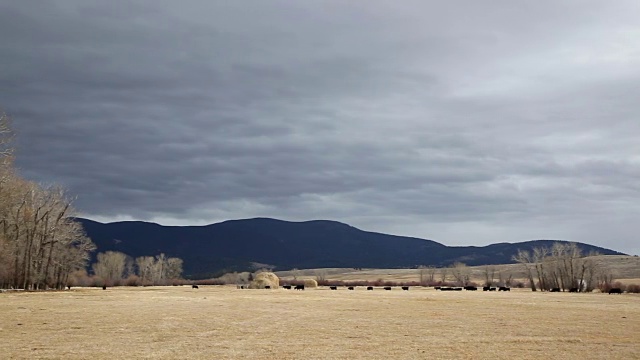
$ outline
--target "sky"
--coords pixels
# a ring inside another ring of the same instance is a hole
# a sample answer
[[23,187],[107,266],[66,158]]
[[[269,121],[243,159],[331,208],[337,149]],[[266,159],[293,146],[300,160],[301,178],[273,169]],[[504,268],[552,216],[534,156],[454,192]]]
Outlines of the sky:
[[92,0],[30,1],[0,0],[0,106],[11,117],[16,134],[17,165],[24,177],[47,184],[63,184],[76,199],[74,205],[82,216],[99,221],[142,220],[168,225],[203,225],[232,219],[268,217],[294,221],[325,219],[340,221],[365,230],[431,239],[447,245],[482,245],[538,239],[560,239],[590,243],[631,254],[640,254],[640,1],[488,1],[252,1],[200,0],[96,1]]

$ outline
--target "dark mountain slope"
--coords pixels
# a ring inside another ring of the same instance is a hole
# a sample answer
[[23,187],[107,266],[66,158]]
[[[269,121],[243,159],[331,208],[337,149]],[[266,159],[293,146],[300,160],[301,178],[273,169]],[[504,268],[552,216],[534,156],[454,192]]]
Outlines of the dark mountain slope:
[[[473,265],[509,263],[518,249],[528,250],[541,245],[547,246],[556,241],[542,240],[512,244],[503,243],[480,247],[449,247],[430,240],[368,232],[334,221],[319,220],[302,222],[291,222],[265,218],[234,220],[203,226],[163,226],[152,223],[133,221],[109,223],[105,224],[86,219],[78,218],[89,235],[98,247],[98,252],[121,251],[133,257],[163,253],[169,256],[183,258],[185,275],[192,277],[207,277],[226,271],[239,271],[249,269],[252,262],[274,265],[280,270],[296,268],[343,267],[393,268],[421,265],[445,266],[457,261]],[[585,244],[579,244],[584,252],[597,251],[603,254],[619,254],[618,252]]]

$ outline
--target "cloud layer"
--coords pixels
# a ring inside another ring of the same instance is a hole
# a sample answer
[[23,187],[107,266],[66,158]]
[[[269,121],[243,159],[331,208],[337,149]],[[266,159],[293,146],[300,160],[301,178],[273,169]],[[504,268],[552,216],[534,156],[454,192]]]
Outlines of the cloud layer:
[[13,117],[18,136],[18,164],[25,176],[39,181],[64,183],[78,198],[76,205],[84,215],[98,220],[141,219],[170,224],[201,224],[235,218],[265,216],[292,220],[333,219],[369,230],[429,238],[448,244],[472,245],[543,238],[577,240],[639,255],[640,177],[640,45],[639,2],[541,1],[531,5],[427,2],[261,1],[239,2],[217,1],[63,1],[0,2],[0,105]]

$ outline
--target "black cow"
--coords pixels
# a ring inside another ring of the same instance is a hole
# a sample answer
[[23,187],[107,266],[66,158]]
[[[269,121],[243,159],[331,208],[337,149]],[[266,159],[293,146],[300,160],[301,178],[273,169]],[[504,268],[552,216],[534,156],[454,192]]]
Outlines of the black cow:
[[611,288],[608,292],[608,294],[622,294],[623,292],[621,288]]
[[489,291],[490,289],[490,287],[488,286],[484,286],[483,289],[483,291]]
[[409,287],[407,286],[402,286],[402,290],[408,291],[409,289]]
[[337,290],[337,286],[330,286],[330,290]]
[[477,287],[473,286],[465,286],[464,289],[468,291],[477,291]]
[[449,287],[440,287],[439,290],[442,291],[453,291],[453,288]]
[[451,290],[455,291],[461,291],[464,289],[461,287],[456,287]]
[[571,293],[576,293],[578,292],[578,288],[570,288],[569,291]]
[[391,287],[390,286],[386,286],[385,288],[384,286],[384,290],[391,290]]
[[295,290],[304,290],[305,286],[303,285],[296,285],[295,288]]
[[107,288],[107,286],[105,285],[101,288],[104,290],[108,289]]
[[373,287],[372,286],[368,286],[367,289],[368,290],[373,290]]
[[198,289],[199,288],[198,285],[192,285],[192,289]]
[[356,289],[352,286],[347,288],[349,289],[347,290],[352,290]]
[[291,285],[283,285],[283,288],[286,289],[291,289],[292,288]]
[[71,285],[69,285],[67,286],[68,290],[71,290]]
[[271,289],[271,286],[267,285],[266,284],[264,288],[267,289]]
[[551,291],[549,292],[560,292],[560,288],[553,288],[549,290]]
[[511,288],[502,286],[497,290],[502,291],[510,291],[510,289]]

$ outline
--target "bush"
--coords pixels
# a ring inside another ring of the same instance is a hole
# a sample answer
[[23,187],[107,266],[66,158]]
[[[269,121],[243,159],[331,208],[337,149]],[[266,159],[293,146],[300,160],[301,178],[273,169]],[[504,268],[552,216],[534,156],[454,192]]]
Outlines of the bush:
[[640,293],[640,285],[636,284],[630,284],[626,286],[626,291],[629,293]]
[[619,288],[624,292],[626,288],[627,287],[623,284],[619,282],[615,282],[613,283],[603,283],[599,284],[598,289],[602,292],[606,293],[613,288]]
[[129,275],[123,282],[125,287],[126,286],[139,286],[140,284],[140,279],[138,276],[134,275]]
[[223,280],[217,279],[206,279],[202,280],[198,280],[190,282],[186,283],[188,284],[203,285],[225,285],[225,283]]

